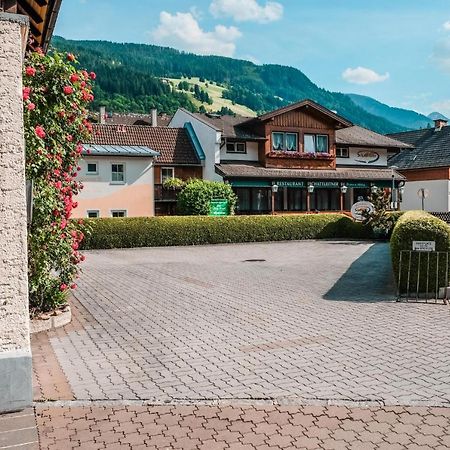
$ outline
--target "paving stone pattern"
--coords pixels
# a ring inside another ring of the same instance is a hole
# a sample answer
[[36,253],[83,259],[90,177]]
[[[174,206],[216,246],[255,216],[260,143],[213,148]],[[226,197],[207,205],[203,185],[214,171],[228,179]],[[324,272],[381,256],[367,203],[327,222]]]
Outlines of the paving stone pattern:
[[450,448],[450,408],[399,407],[369,408],[269,406],[231,405],[222,407],[203,406],[115,407],[57,408],[44,409],[37,407],[37,420],[40,432],[40,448],[56,450],[74,448],[90,450],[99,449],[202,449],[207,450],[224,449],[243,450],[316,449],[395,450],[399,449],[418,450],[436,449],[441,450]]
[[450,398],[450,382],[449,309],[442,305],[407,304],[394,302],[388,245],[353,242],[305,242],[105,251],[88,253],[76,298],[88,312],[82,326],[49,335],[51,344],[75,398],[79,400],[141,400],[158,401],[223,399],[273,399],[280,403],[300,404],[311,400],[372,401],[390,405],[448,405]]

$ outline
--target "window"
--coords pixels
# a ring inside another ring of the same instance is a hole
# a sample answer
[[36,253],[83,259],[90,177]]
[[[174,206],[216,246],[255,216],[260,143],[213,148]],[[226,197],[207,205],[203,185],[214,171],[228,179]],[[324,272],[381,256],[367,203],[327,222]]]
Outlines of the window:
[[343,158],[349,158],[349,149],[347,148],[339,148],[339,146],[336,150],[336,157]]
[[98,174],[98,166],[96,162],[89,162],[91,163],[87,163],[87,174],[95,175]]
[[112,164],[112,182],[115,183],[125,183],[125,168],[124,164]]
[[127,213],[126,210],[115,210],[111,211],[111,216],[114,218],[122,218],[127,217]]
[[87,211],[87,217],[90,218],[99,218],[100,216],[99,211],[97,210],[91,210]]
[[173,167],[163,168],[165,167],[161,168],[161,183],[163,183],[168,179],[173,179],[175,176],[175,171]]
[[228,142],[226,146],[226,152],[229,153],[236,153],[245,154],[246,152],[246,143],[244,142]]
[[328,135],[320,135],[304,134],[304,151],[307,153],[328,153]]
[[294,151],[294,152],[298,150],[298,133],[289,133],[273,132],[272,135],[272,147],[273,151]]

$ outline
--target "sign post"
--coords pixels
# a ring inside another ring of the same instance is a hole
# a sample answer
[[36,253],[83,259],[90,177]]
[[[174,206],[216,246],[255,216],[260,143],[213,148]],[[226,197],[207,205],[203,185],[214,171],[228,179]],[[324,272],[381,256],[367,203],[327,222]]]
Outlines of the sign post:
[[430,252],[434,252],[435,250],[435,241],[413,241],[413,251]]

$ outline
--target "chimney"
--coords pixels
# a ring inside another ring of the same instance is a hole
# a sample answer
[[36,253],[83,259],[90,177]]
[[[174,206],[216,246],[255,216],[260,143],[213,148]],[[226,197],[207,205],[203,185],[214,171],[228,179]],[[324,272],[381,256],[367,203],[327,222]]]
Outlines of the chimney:
[[435,131],[441,131],[443,127],[447,126],[447,120],[442,118],[439,118],[434,120],[435,126]]
[[106,120],[106,108],[105,106],[101,106],[100,108],[99,115],[99,123],[101,124],[105,124]]
[[152,109],[151,112],[151,119],[152,127],[157,127],[158,125],[158,114],[157,109]]

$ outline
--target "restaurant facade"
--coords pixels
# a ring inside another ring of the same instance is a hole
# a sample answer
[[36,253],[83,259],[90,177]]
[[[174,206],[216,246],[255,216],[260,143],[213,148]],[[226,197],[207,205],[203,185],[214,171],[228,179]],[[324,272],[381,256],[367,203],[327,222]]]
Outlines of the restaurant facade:
[[374,187],[393,190],[396,199],[405,181],[403,176],[387,166],[389,158],[409,145],[352,124],[346,119],[310,100],[305,100],[254,118],[194,114],[180,109],[172,119],[171,126],[182,126],[187,122],[191,123],[206,153],[205,164],[214,170],[204,169],[204,178],[222,180],[231,184],[238,197],[238,214],[261,214],[271,212],[287,213],[294,212],[349,211],[355,202],[368,199]]

